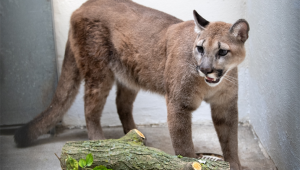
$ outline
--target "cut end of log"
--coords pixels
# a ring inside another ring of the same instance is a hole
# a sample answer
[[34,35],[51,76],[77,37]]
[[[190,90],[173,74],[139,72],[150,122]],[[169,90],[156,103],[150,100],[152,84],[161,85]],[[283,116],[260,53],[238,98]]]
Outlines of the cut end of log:
[[144,133],[142,133],[138,130],[137,129],[133,129],[141,138],[145,139],[145,136],[142,134]]
[[193,162],[192,166],[194,170],[201,170],[202,169],[201,164],[197,162]]

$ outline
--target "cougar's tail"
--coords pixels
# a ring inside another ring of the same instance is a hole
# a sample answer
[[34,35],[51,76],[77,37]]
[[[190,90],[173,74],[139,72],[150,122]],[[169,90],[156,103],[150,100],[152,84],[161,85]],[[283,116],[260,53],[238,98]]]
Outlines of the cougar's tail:
[[56,91],[51,103],[49,107],[31,121],[16,131],[15,136],[14,134],[14,139],[16,143],[19,147],[24,147],[30,145],[34,141],[41,135],[46,133],[54,127],[62,118],[62,117],[69,108],[73,102],[78,91],[81,80],[80,73],[75,61],[74,55],[70,48],[70,44],[68,40],[66,47],[65,56],[63,63],[62,70]]

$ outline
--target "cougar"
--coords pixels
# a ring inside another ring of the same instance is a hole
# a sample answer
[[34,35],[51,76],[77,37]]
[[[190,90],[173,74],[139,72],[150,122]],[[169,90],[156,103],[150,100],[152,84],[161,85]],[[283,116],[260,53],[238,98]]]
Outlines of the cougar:
[[222,22],[209,22],[193,10],[194,21],[184,21],[162,12],[140,5],[129,0],[89,0],[72,14],[70,22],[70,27],[61,74],[54,97],[49,107],[31,121],[16,131],[14,138],[18,146],[27,146],[54,127],[71,105],[78,91],[80,83],[83,79],[85,83],[84,110],[89,140],[105,139],[100,123],[100,119],[103,108],[110,90],[115,82],[117,87],[116,106],[125,133],[132,129],[136,128],[132,114],[133,103],[140,89],[164,95],[167,106],[167,120],[173,147],[176,155],[191,157],[196,157],[192,139],[191,120],[191,113],[198,108],[202,101],[210,103],[213,122],[219,139],[225,161],[229,162],[232,169],[241,169],[238,153],[238,111],[237,107],[238,93],[238,65],[245,59],[245,51],[244,44],[248,37],[249,26],[246,20],[241,19],[233,24]]

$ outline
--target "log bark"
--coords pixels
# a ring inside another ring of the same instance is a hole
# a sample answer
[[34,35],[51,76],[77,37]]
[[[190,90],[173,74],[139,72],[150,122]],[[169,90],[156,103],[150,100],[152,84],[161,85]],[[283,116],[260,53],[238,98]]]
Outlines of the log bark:
[[[79,161],[81,158],[85,158],[87,154],[92,153],[94,161],[91,167],[95,167],[99,165],[103,165],[110,169],[117,170],[209,170],[229,170],[229,163],[222,161],[217,161],[201,160],[199,163],[199,159],[183,157],[173,156],[166,153],[158,149],[150,147],[145,146],[145,139],[144,135],[140,132],[137,129],[132,130],[123,137],[119,139],[96,140],[92,141],[82,141],[68,142],[63,146],[60,161],[63,162],[65,161],[68,155]],[[62,168],[66,169],[65,164],[66,163],[62,163]]]

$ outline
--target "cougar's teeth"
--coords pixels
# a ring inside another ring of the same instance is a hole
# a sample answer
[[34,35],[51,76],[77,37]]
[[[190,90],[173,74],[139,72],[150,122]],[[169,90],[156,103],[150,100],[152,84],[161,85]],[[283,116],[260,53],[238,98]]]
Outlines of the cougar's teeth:
[[214,81],[214,78],[211,78],[206,76],[205,78],[210,81]]

